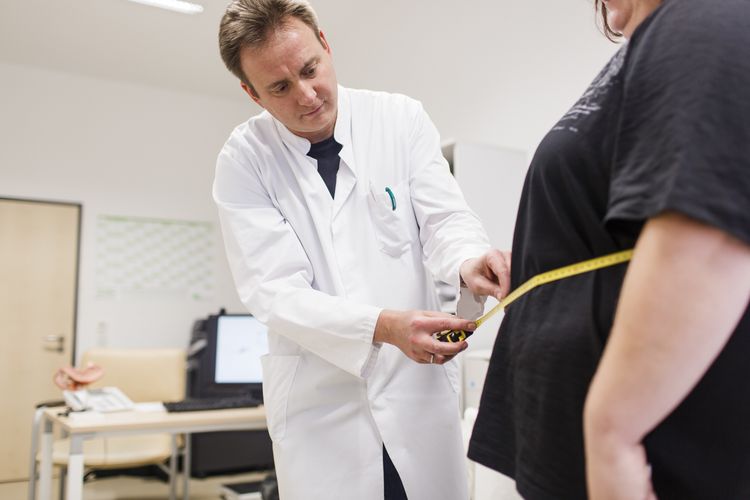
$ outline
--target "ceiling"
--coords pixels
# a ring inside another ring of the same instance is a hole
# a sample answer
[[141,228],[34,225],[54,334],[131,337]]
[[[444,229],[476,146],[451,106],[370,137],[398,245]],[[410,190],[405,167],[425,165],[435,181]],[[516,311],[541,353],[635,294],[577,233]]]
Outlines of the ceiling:
[[[501,136],[508,144],[536,144],[535,139],[562,113],[616,48],[595,29],[592,0],[542,0],[535,2],[511,0],[312,0],[333,51],[338,80],[347,86],[401,92],[422,100],[442,133],[449,137],[468,136],[494,142]],[[181,14],[123,0],[0,0],[0,62],[34,67],[209,96],[248,107],[251,103],[220,59],[217,40],[218,24],[229,0],[192,0],[204,6],[204,13],[193,15]],[[535,124],[524,129],[516,124],[519,119]]]
[[228,0],[194,0],[204,6],[204,12],[196,15],[185,15],[122,0],[0,0],[0,61],[8,63],[35,66],[96,77],[176,89],[244,101],[235,79],[224,67],[218,54],[217,39],[218,24]]
[[[247,99],[233,76],[224,67],[218,52],[218,25],[229,0],[190,0],[203,6],[204,12],[194,15],[186,15],[123,0],[0,0],[0,62],[45,68],[64,72],[193,92],[245,103]],[[376,5],[369,0],[312,0],[328,38],[333,44],[338,69],[361,66],[362,54],[384,66],[404,52],[393,48],[402,36],[410,39],[419,30],[431,30],[436,23],[447,23],[452,17],[457,0],[450,0],[425,15],[423,6],[432,4],[433,0],[380,0]],[[384,73],[371,68],[365,71],[367,84],[379,83],[376,76]],[[380,26],[388,26],[390,34],[383,36]]]

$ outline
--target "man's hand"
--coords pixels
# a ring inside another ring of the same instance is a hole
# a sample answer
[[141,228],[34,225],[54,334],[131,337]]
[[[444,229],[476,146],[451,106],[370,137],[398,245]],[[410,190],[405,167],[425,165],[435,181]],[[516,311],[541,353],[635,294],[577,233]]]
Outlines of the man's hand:
[[466,260],[460,265],[460,277],[472,293],[483,296],[492,296],[499,301],[510,292],[510,276],[511,256],[510,252],[492,249],[480,257]]
[[477,326],[472,322],[444,313],[428,311],[405,311],[383,310],[378,318],[373,341],[389,343],[396,346],[410,358],[419,363],[426,363],[443,364],[468,347],[467,342],[450,343],[440,342],[433,337],[434,333],[446,330],[474,330]]

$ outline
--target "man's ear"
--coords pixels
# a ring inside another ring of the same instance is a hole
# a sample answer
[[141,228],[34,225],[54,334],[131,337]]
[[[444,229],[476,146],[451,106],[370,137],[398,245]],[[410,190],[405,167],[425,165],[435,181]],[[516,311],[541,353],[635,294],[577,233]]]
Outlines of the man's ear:
[[322,30],[320,32],[319,30],[319,35],[321,43],[328,54],[331,54],[331,49],[330,45],[325,37],[325,36]]
[[247,84],[243,82],[241,82],[241,87],[250,97],[255,103],[264,108],[263,104],[260,102],[260,98],[252,87]]

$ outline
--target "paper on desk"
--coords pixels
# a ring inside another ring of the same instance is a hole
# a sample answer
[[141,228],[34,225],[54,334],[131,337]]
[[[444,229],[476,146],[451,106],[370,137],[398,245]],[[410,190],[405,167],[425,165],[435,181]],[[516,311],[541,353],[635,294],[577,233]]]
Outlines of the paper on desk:
[[134,407],[134,411],[141,412],[166,412],[164,405],[160,402],[142,402],[138,403],[135,403]]
[[89,410],[85,410],[87,411],[72,412],[68,415],[68,419],[72,421],[83,423],[88,422],[93,422],[103,420],[106,416],[102,413],[97,411]]
[[[106,415],[111,415],[111,413],[107,414],[98,411],[90,410],[75,412],[71,412],[68,416],[69,419],[79,422],[98,421],[106,418]],[[166,410],[161,402],[142,402],[140,403],[135,403],[131,411],[142,412],[166,412]],[[128,413],[126,411],[117,413]]]

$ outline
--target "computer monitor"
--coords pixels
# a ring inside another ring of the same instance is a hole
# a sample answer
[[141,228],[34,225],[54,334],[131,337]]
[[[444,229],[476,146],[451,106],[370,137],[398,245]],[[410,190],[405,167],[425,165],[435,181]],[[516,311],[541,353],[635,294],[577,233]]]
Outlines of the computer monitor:
[[[187,398],[203,399],[250,396],[262,401],[262,373],[260,359],[268,350],[266,327],[250,314],[227,314],[223,309],[218,313],[194,322],[188,359]],[[265,470],[273,468],[272,444],[267,429],[250,431],[228,431],[191,434],[189,438],[191,450],[190,473],[196,477],[218,474],[228,474],[259,469]]]
[[203,381],[201,391],[201,397],[216,397],[250,395],[262,400],[262,370],[260,358],[268,352],[267,327],[250,314],[222,314],[211,318],[208,323],[206,352],[204,358]]
[[216,384],[239,384],[262,383],[262,369],[260,357],[268,352],[267,328],[255,318],[249,315],[224,315],[218,317],[217,324],[216,358],[214,380]]

